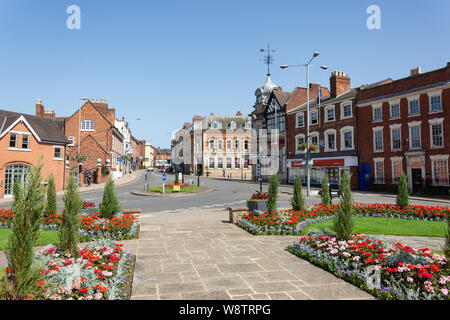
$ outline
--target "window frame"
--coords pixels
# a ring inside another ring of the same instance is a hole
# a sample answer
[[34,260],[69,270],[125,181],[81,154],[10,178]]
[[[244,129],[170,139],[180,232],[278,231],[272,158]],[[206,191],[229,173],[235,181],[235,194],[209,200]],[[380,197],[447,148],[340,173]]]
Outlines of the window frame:
[[[324,132],[325,142],[324,151],[326,152],[337,151],[337,130],[335,129],[328,129]],[[330,134],[333,133],[334,135],[334,148],[332,149],[329,148],[329,134]]]
[[[409,146],[410,150],[420,150],[422,147],[422,140],[421,136],[422,134],[421,125],[421,121],[416,121],[414,122],[410,122],[408,123],[409,129]],[[418,127],[419,129],[419,145],[418,147],[414,147],[412,146],[413,140],[412,133],[412,129]]]
[[[80,131],[95,131],[95,121],[93,120],[81,120],[81,126]],[[88,124],[90,125],[87,125]]]
[[[296,114],[296,128],[300,128],[305,126],[305,119],[304,112],[300,112]],[[300,125],[298,120],[299,116],[302,116],[302,124]]]
[[[430,135],[430,148],[433,149],[440,149],[445,148],[445,140],[444,127],[444,123],[443,125],[444,118],[436,118],[432,119],[429,119]],[[434,145],[433,132],[433,126],[435,126],[437,125],[441,126],[441,135],[442,145]]]
[[[353,126],[345,126],[340,129],[341,144],[340,149],[342,151],[353,150],[355,149],[354,128]],[[345,145],[345,133],[348,133],[346,132],[351,132],[351,141],[352,145],[350,148],[346,148]]]
[[[335,105],[329,105],[324,108],[324,122],[327,123],[336,121],[336,118]],[[328,113],[331,109],[333,112],[333,119],[331,120],[329,120]]]
[[[61,161],[64,160],[64,153],[63,155],[64,148],[61,146],[54,146],[54,151],[53,160]],[[56,150],[61,150],[59,151],[60,153],[60,157],[56,157]]]
[[[384,152],[384,127],[382,126],[378,127],[376,127],[372,128],[373,132],[373,152],[376,153]],[[379,132],[381,132],[381,149],[377,149],[377,143],[376,145],[377,139],[376,139],[378,131]]]
[[[374,184],[385,184],[385,173],[384,158],[375,158],[373,159],[374,165]],[[378,178],[378,169],[377,165],[378,163],[382,163],[382,167],[383,171],[382,180]]]
[[[348,119],[353,117],[353,105],[352,101],[345,101],[340,104],[341,115],[340,119],[342,120],[344,119]],[[346,106],[350,106],[350,116],[345,116],[345,108]]]

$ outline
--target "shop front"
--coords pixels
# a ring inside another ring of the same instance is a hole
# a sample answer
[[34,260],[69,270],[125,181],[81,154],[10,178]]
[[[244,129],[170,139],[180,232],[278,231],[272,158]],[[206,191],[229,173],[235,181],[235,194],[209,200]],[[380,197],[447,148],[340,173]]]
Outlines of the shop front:
[[[344,156],[346,157],[335,158],[337,157],[329,158],[312,159],[312,167],[310,171],[310,182],[311,186],[321,186],[322,180],[325,175],[327,175],[331,184],[338,184],[345,168],[352,174],[351,185],[352,188],[357,188],[358,157],[354,156]],[[287,159],[287,164],[289,179],[289,183],[294,183],[296,175],[300,175],[302,182],[306,184],[306,161],[303,159]]]

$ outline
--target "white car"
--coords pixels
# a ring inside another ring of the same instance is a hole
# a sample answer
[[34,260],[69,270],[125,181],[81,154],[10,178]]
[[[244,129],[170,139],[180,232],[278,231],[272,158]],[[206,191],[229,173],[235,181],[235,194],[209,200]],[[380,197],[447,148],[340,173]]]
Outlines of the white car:
[[148,167],[147,170],[149,172],[153,172],[154,170],[154,168],[152,167]]

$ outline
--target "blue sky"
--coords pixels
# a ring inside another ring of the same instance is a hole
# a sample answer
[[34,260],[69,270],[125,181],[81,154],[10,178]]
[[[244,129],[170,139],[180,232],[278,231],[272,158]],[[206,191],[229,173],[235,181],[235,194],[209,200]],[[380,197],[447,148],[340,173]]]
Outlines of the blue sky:
[[[263,56],[258,50],[270,43],[277,60],[272,67],[272,80],[288,92],[296,86],[305,86],[305,71],[301,68],[279,70],[279,64],[304,64],[315,50],[321,52],[316,64],[326,64],[330,70],[311,69],[311,81],[329,86],[330,72],[334,70],[345,71],[351,78],[352,87],[390,77],[396,79],[408,76],[411,68],[421,66],[423,72],[443,67],[449,60],[450,0],[420,1],[379,1],[375,0],[323,1],[249,1],[145,0],[116,1],[92,0],[42,0],[36,1],[0,0],[0,38],[2,45],[0,52],[0,108],[34,114],[36,99],[41,97],[46,108],[54,108],[58,116],[71,115],[78,107],[80,97],[107,98],[119,119],[123,116],[129,121],[134,137],[148,140],[157,146],[169,147],[172,132],[195,115],[249,113],[255,100],[254,90],[265,82],[266,67],[257,60]],[[381,30],[369,30],[366,26],[367,6],[377,4],[381,10]],[[81,30],[70,30],[66,27],[67,9],[71,4],[81,7]]]

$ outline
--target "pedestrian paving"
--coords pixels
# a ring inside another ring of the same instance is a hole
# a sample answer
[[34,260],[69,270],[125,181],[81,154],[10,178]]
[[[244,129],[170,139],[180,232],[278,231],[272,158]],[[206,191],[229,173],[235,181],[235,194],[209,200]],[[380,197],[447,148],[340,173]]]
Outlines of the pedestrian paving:
[[209,209],[184,212],[141,214],[140,237],[131,243],[125,242],[125,247],[137,254],[131,299],[136,300],[164,299],[223,300],[235,299],[242,300],[282,299],[286,300],[347,299],[374,299],[369,294],[298,257],[284,250],[297,237],[291,236],[253,236],[235,225],[228,223],[228,212],[223,209]]

